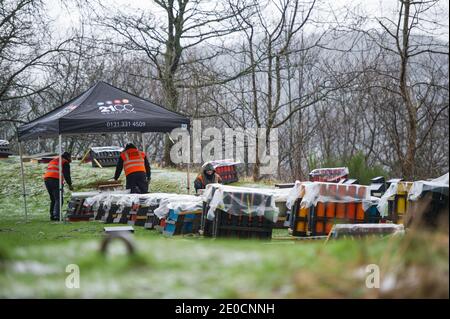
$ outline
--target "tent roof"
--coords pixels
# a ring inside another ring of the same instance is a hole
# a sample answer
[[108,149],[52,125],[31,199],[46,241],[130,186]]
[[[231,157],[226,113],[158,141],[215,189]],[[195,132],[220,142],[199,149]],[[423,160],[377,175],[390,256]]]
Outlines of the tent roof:
[[53,137],[61,134],[127,132],[169,132],[176,128],[184,127],[189,128],[189,118],[115,87],[104,82],[98,82],[83,93],[61,106],[19,128],[19,139],[24,140],[42,137]]

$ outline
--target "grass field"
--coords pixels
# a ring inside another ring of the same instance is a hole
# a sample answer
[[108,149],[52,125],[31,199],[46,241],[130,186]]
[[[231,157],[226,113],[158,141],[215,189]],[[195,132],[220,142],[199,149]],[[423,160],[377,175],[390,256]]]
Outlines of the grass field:
[[[99,253],[103,224],[95,222],[59,223],[48,221],[48,197],[41,177],[46,165],[31,163],[25,163],[29,206],[28,223],[24,219],[19,161],[15,158],[0,161],[0,298],[26,298],[109,298],[113,297],[130,298],[313,298],[442,297],[449,298],[449,251],[448,234],[409,233],[402,237],[331,241],[327,243],[277,239],[288,235],[285,230],[275,231],[273,241],[267,242],[204,239],[196,236],[166,238],[156,232],[137,227],[134,235],[137,251],[135,255],[129,257],[121,243],[114,243],[106,257]],[[113,168],[95,169],[88,164],[80,165],[73,163],[72,172],[76,192],[90,189],[98,179],[110,179],[113,175]],[[151,190],[161,192],[186,192],[185,173],[172,170],[153,170]],[[374,263],[380,267],[381,289],[366,288],[366,266]],[[67,275],[66,266],[70,264],[77,264],[80,270],[80,289],[69,289],[64,285]]]

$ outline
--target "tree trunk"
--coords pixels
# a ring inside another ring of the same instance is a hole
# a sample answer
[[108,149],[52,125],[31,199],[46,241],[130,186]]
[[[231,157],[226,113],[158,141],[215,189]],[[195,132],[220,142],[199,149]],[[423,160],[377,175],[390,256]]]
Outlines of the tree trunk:
[[404,6],[402,40],[401,62],[400,73],[400,87],[401,95],[406,107],[407,111],[408,124],[407,129],[407,147],[405,156],[402,162],[402,171],[404,179],[412,180],[415,175],[415,159],[417,135],[417,110],[412,100],[410,90],[407,82],[408,78],[407,70],[408,66],[409,54],[408,50],[409,46],[409,27],[410,5],[410,1],[408,0],[403,1]]
[[[173,75],[167,75],[164,81],[164,91],[166,99],[166,105],[170,110],[175,111],[177,110],[178,100],[178,93],[175,86],[174,82]],[[163,160],[165,166],[175,167],[175,164],[171,160],[170,155],[170,151],[172,143],[167,135],[165,140]]]

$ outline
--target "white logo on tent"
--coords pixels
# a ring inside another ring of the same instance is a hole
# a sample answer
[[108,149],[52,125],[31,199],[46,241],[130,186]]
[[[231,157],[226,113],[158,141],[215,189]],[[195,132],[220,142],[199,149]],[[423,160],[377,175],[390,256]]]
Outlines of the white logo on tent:
[[126,99],[121,99],[123,100],[116,99],[113,104],[111,101],[101,102],[97,102],[98,110],[99,108],[100,113],[105,114],[109,114],[130,113],[135,113],[135,110],[133,105]]

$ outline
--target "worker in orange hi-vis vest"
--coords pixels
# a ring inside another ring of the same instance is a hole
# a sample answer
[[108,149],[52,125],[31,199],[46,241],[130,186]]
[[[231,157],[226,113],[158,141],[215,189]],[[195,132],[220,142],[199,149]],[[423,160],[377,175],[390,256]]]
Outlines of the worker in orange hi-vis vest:
[[151,172],[150,165],[145,152],[139,151],[136,146],[130,143],[125,146],[125,150],[121,153],[117,163],[115,173],[114,180],[118,180],[123,169],[125,173],[126,177],[126,189],[130,189],[131,193],[148,193],[148,187],[151,177]]
[[197,193],[199,189],[205,189],[207,184],[218,183],[222,183],[222,180],[220,176],[216,173],[214,168],[212,164],[209,163],[204,166],[203,171],[203,172],[198,175],[194,182],[194,187]]
[[[50,220],[55,221],[60,220],[60,215],[59,178],[60,174],[59,169],[59,161],[60,159],[59,156],[51,160],[48,164],[44,177],[45,185],[50,197]],[[64,184],[64,179],[68,185],[70,190],[74,190],[73,189],[70,171],[71,154],[67,152],[64,152],[61,157],[62,159],[62,184]]]

